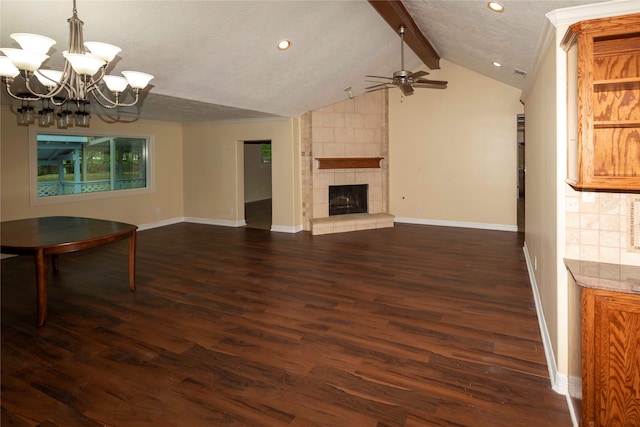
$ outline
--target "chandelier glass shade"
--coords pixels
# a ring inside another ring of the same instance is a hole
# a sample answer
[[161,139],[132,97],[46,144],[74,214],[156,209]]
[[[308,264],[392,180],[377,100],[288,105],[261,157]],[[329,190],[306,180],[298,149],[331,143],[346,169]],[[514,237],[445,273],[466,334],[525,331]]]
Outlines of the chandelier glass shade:
[[[58,127],[72,126],[74,122],[79,126],[88,126],[90,115],[85,108],[94,100],[104,108],[110,109],[135,105],[139,99],[139,91],[146,87],[153,76],[139,71],[122,71],[122,76],[108,75],[106,69],[122,49],[107,43],[97,42],[83,42],[83,22],[77,17],[76,0],[73,0],[73,15],[69,20],[69,48],[62,53],[65,60],[63,71],[41,68],[42,64],[49,58],[48,53],[50,49],[56,42],[51,38],[34,34],[16,33],[9,35],[21,48],[0,48],[0,76],[7,92],[13,98],[22,101],[22,107],[18,108],[18,124],[24,125],[35,122],[36,115],[30,102],[42,101],[42,108],[38,113],[38,123],[42,126],[53,124],[53,106],[60,107],[57,116]],[[121,100],[130,92],[133,98],[126,101]],[[69,109],[75,106],[75,113]]]

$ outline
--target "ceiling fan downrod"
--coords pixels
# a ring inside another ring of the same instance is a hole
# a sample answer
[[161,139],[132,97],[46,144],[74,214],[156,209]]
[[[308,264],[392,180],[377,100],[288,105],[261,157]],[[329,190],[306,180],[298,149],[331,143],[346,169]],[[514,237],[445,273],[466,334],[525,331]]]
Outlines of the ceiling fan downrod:
[[405,71],[404,70],[404,36],[405,30],[404,26],[400,26],[399,30],[401,42],[401,70]]

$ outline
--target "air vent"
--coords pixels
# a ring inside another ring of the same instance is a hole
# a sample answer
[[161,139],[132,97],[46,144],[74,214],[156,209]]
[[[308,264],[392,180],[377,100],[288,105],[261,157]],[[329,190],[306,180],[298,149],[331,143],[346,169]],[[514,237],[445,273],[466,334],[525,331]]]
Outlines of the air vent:
[[515,74],[521,77],[526,77],[527,73],[528,72],[518,69],[514,69],[514,74]]
[[629,230],[630,242],[628,250],[640,251],[640,198],[630,199],[629,213],[630,212]]

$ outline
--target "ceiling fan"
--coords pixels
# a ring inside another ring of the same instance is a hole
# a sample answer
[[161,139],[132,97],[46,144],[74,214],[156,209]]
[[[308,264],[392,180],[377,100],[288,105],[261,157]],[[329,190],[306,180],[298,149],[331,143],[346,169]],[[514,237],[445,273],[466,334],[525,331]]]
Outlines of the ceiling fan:
[[392,77],[373,76],[369,75],[365,77],[370,78],[383,79],[388,81],[381,82],[366,80],[370,82],[376,82],[378,84],[364,88],[367,92],[371,92],[396,86],[402,91],[405,96],[413,95],[414,88],[422,88],[445,89],[448,82],[446,81],[431,80],[422,78],[430,73],[424,71],[420,71],[413,73],[404,69],[404,37],[405,29],[402,25],[399,30],[401,41],[401,70],[394,72]]

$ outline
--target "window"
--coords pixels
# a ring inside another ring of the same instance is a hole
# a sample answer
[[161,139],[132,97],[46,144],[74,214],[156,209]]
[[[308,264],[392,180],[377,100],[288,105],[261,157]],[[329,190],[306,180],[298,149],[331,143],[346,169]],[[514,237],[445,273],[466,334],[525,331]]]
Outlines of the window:
[[272,157],[271,146],[271,142],[267,142],[269,143],[261,143],[261,147],[262,165],[271,165]]
[[62,133],[50,132],[35,133],[35,142],[32,141],[32,167],[35,184],[32,188],[31,200],[33,204],[107,197],[122,195],[124,191],[151,192],[150,180],[150,137],[109,135],[95,133],[87,134],[66,132]]

